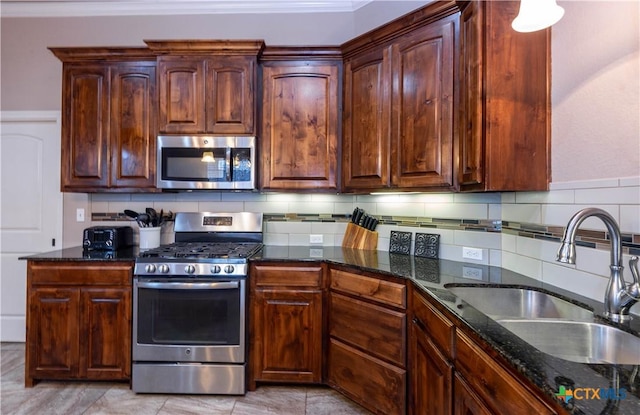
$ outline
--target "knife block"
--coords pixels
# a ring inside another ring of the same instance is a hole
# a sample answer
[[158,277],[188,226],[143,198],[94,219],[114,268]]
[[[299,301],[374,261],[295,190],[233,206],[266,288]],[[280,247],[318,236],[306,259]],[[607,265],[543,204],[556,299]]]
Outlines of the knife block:
[[378,241],[378,232],[368,230],[353,223],[349,222],[346,229],[342,244],[342,247],[348,248],[368,250],[376,250]]

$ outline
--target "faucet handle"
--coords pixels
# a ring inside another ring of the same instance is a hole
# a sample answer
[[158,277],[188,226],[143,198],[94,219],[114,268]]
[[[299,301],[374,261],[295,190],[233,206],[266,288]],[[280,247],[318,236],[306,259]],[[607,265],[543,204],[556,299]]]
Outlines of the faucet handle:
[[633,282],[627,289],[628,294],[635,298],[640,298],[640,280],[638,268],[638,263],[639,259],[638,256],[632,256],[629,262],[629,267],[631,271]]

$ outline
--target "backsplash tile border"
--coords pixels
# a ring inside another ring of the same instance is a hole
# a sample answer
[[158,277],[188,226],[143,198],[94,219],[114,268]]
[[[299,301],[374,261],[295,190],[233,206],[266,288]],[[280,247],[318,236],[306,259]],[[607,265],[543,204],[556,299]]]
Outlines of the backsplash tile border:
[[[564,227],[552,225],[547,226],[538,224],[498,220],[466,219],[450,219],[407,216],[371,215],[380,221],[379,225],[455,230],[501,233],[541,240],[560,242],[564,231]],[[264,215],[264,222],[314,222],[345,223],[350,222],[351,214],[321,214],[299,213],[270,213]],[[605,250],[609,249],[610,241],[607,231],[579,229],[576,235],[576,244],[584,247]],[[622,233],[623,254],[640,255],[640,234]],[[131,222],[131,219],[121,212],[110,213],[92,212],[91,219],[95,222]]]

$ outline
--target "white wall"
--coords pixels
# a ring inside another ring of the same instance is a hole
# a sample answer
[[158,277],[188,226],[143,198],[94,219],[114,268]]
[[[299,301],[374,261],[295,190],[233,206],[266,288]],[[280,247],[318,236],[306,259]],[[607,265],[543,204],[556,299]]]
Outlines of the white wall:
[[639,25],[640,1],[559,1],[565,9],[565,16],[552,28],[552,104],[553,108],[552,131],[552,168],[553,182],[562,182],[591,179],[627,177],[640,175],[640,60],[639,55],[640,33]]

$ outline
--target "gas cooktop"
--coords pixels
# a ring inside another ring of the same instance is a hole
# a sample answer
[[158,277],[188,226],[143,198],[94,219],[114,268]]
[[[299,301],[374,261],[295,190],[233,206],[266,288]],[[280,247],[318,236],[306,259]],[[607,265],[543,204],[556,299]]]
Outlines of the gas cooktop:
[[169,245],[165,245],[146,251],[140,253],[140,258],[154,258],[160,260],[181,260],[234,259],[246,260],[262,248],[262,244],[250,242],[249,243],[231,242],[224,243],[208,242],[177,242]]

